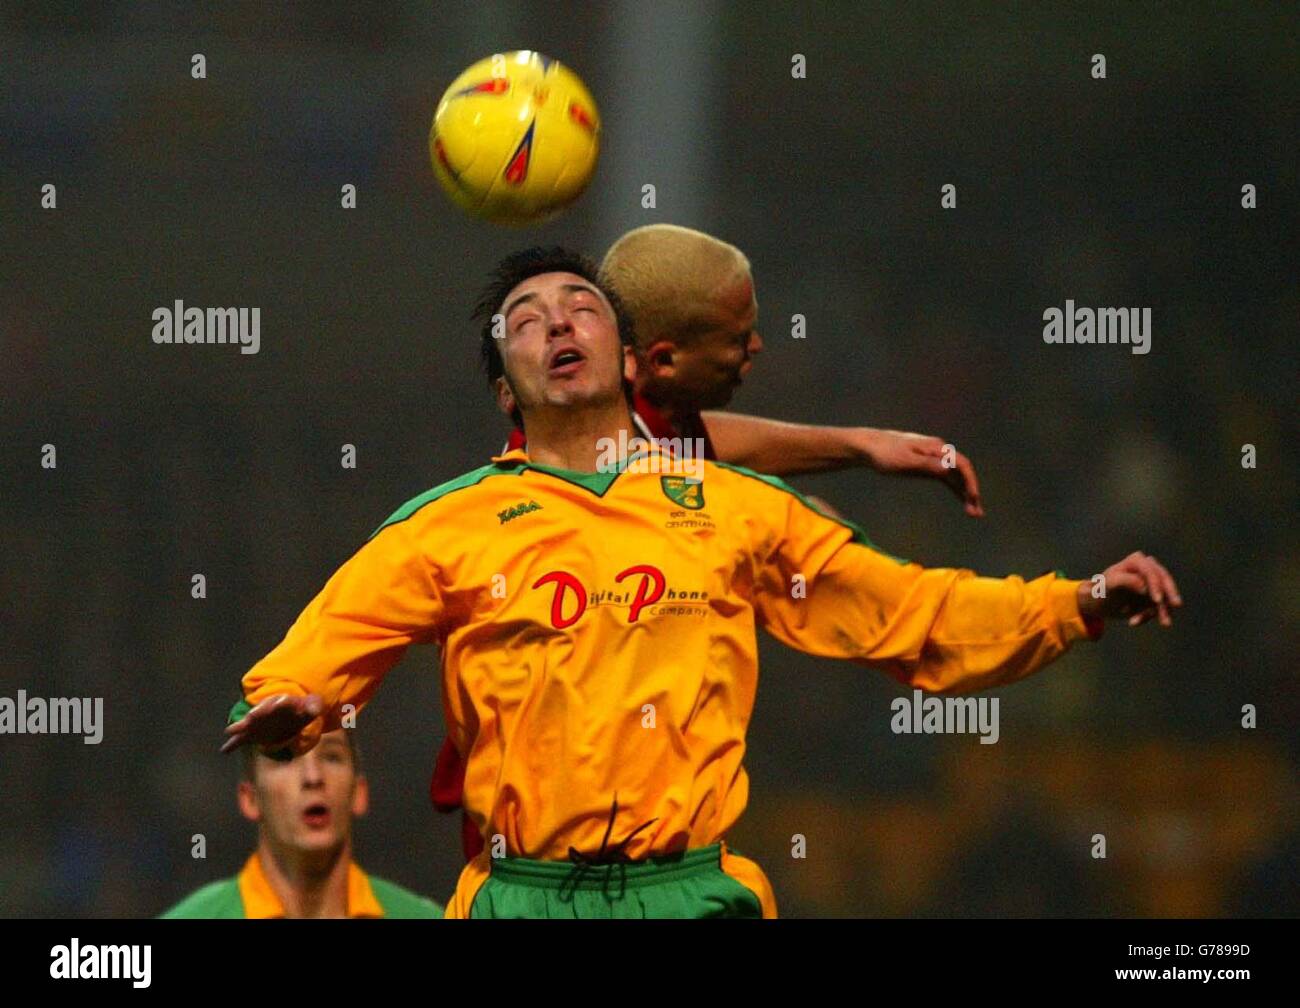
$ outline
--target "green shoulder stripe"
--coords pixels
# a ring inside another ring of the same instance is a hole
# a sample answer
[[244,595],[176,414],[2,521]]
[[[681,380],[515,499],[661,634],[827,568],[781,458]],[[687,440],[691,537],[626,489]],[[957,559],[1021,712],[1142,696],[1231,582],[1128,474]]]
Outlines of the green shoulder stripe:
[[865,546],[905,566],[909,561],[884,551],[870,540],[862,527],[850,520],[828,514],[807,497],[778,477],[759,473],[741,466],[719,461],[712,461],[713,465],[759,481],[792,495],[804,505],[818,514],[847,528],[853,533],[852,542]]
[[443,919],[444,909],[440,904],[412,892],[394,883],[372,876],[368,876],[372,890],[387,919]]
[[211,883],[197,890],[160,915],[160,919],[244,919],[245,913],[236,876]]
[[371,534],[370,539],[390,525],[407,520],[423,507],[453,492],[471,487],[493,475],[505,475],[516,474],[524,468],[525,464],[520,462],[488,464],[433,488],[415,497],[400,507]]
[[241,719],[251,711],[252,705],[245,699],[242,698],[234,704],[228,715],[227,725],[233,724]]
[[[246,699],[240,699],[233,706],[228,716],[227,726],[242,719],[253,707]],[[279,750],[264,753],[268,758],[282,762],[287,762],[293,759],[293,752],[289,746]]]

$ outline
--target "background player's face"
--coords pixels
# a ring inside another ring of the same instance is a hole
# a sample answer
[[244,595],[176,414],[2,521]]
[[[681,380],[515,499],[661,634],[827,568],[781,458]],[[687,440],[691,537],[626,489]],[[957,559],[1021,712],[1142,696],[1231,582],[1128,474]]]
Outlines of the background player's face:
[[747,273],[733,285],[720,289],[710,305],[701,313],[700,321],[706,328],[685,344],[673,344],[668,367],[661,366],[666,358],[651,347],[647,355],[654,372],[657,358],[660,364],[655,378],[673,398],[699,409],[719,408],[727,404],[752,366],[752,360],[762,349],[762,341],[756,330],[757,307],[752,279]]
[[516,406],[525,414],[540,407],[555,406],[566,407],[617,402],[623,397],[622,382],[636,374],[633,354],[621,344],[615,312],[605,297],[594,285],[577,274],[558,272],[537,275],[516,286],[506,297],[501,308],[506,320],[501,350],[506,378],[498,383],[498,399],[506,413]]
[[342,728],[325,734],[313,750],[288,762],[280,762],[258,754],[255,758],[252,781],[240,781],[239,804],[245,817],[257,823],[274,846],[304,853],[338,850],[349,838],[353,818],[364,814],[368,805],[368,788],[364,777],[357,774],[353,753]]

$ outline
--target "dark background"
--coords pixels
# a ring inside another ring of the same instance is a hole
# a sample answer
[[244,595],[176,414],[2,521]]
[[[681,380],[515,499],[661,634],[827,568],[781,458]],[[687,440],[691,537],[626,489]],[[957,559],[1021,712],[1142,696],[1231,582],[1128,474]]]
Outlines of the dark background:
[[[599,255],[627,228],[661,220],[700,228],[739,245],[753,262],[766,350],[733,406],[786,419],[894,427],[944,435],[976,461],[990,516],[970,521],[939,485],[854,472],[799,481],[862,523],[883,549],[927,563],[1031,575],[1056,566],[1082,578],[1141,547],[1176,574],[1187,604],[1172,632],[1117,626],[1033,679],[1000,692],[1002,740],[891,734],[892,679],[763,643],[763,680],[750,737],[751,803],[731,841],[768,870],[784,915],[1293,915],[1297,914],[1296,319],[1297,18],[1284,5],[1034,8],[966,13],[960,5],[603,4],[0,4],[0,368],[4,368],[0,695],[103,696],[105,738],[0,736],[0,914],[152,916],[201,883],[237,870],[254,839],[234,807],[235,762],[215,752],[241,673],[273,646],[333,570],[404,500],[484,462],[506,432],[484,387],[468,312],[491,264],[523,244],[560,241]],[[427,132],[441,90],[474,59],[534,47],[574,67],[597,97],[604,123],[602,160],[589,193],[557,222],[512,232],[462,216],[437,189],[428,161]],[[442,731],[434,650],[413,650],[358,722],[375,792],[371,816],[358,827],[359,861],[370,870],[445,901],[459,869],[458,821],[432,813],[425,786]],[[261,307],[261,351],[151,343],[153,308],[185,303]],[[1151,307],[1153,348],[1044,345],[1042,312],[1070,298],[1080,305]],[[340,186],[358,186],[358,209],[340,209]],[[958,209],[940,210],[942,184],[957,185]],[[790,339],[792,314],[808,316],[808,339]],[[192,834],[208,836],[207,860],[190,859]],[[342,444],[358,446],[358,469],[339,467]],[[39,467],[42,444],[57,445],[58,469]],[[207,56],[208,79],[190,78],[191,54]],[[1258,186],[1258,210],[1241,208],[1242,184]],[[640,208],[642,184],[657,185],[658,209]],[[208,577],[208,599],[189,597],[194,572]],[[44,183],[57,185],[58,209],[39,208]],[[1088,856],[1093,833],[1107,835],[1108,858]],[[1090,77],[1092,53],[1107,56],[1107,80]],[[807,80],[791,79],[792,54],[807,56]],[[1244,703],[1258,706],[1258,728],[1240,727]],[[807,836],[807,859],[790,857],[793,834]],[[1258,448],[1258,468],[1241,468],[1244,443]]]

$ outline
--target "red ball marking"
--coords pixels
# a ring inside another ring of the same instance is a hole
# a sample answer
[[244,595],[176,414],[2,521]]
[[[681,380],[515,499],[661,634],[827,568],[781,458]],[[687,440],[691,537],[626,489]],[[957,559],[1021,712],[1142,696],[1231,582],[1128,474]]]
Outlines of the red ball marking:
[[441,138],[435,138],[435,152],[439,161],[448,172],[454,176],[456,173],[452,167],[446,154]]
[[588,112],[576,103],[571,102],[569,106],[569,113],[570,117],[574,122],[591,132],[595,131],[595,124]]
[[506,182],[513,185],[521,185],[526,179],[529,163],[530,143],[525,142],[516,153],[507,167],[504,176]]

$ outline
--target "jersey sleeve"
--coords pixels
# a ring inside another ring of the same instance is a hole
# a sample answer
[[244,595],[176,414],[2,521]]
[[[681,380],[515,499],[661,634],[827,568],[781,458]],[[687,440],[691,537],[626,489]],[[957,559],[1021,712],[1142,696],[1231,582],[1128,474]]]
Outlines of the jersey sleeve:
[[414,541],[406,521],[383,527],[329,579],[324,587],[299,616],[281,642],[242,678],[243,699],[230,714],[231,723],[264,698],[281,693],[302,696],[314,693],[322,697],[324,713],[301,732],[288,750],[297,755],[314,747],[321,734],[341,727],[345,704],[358,713],[378,687],[384,676],[411,644],[437,641],[445,611],[433,566]]
[[1013,682],[1047,665],[1081,637],[1096,637],[1099,627],[1083,619],[1078,609],[1077,582],[1050,574],[1028,581],[1016,576],[1001,578],[980,577],[968,570],[924,567],[880,553],[855,525],[827,517],[778,480],[762,476],[761,507],[754,510],[758,535],[755,578],[755,605],[760,623],[780,641],[810,654],[848,659],[878,667],[907,685],[935,692],[965,692]]

